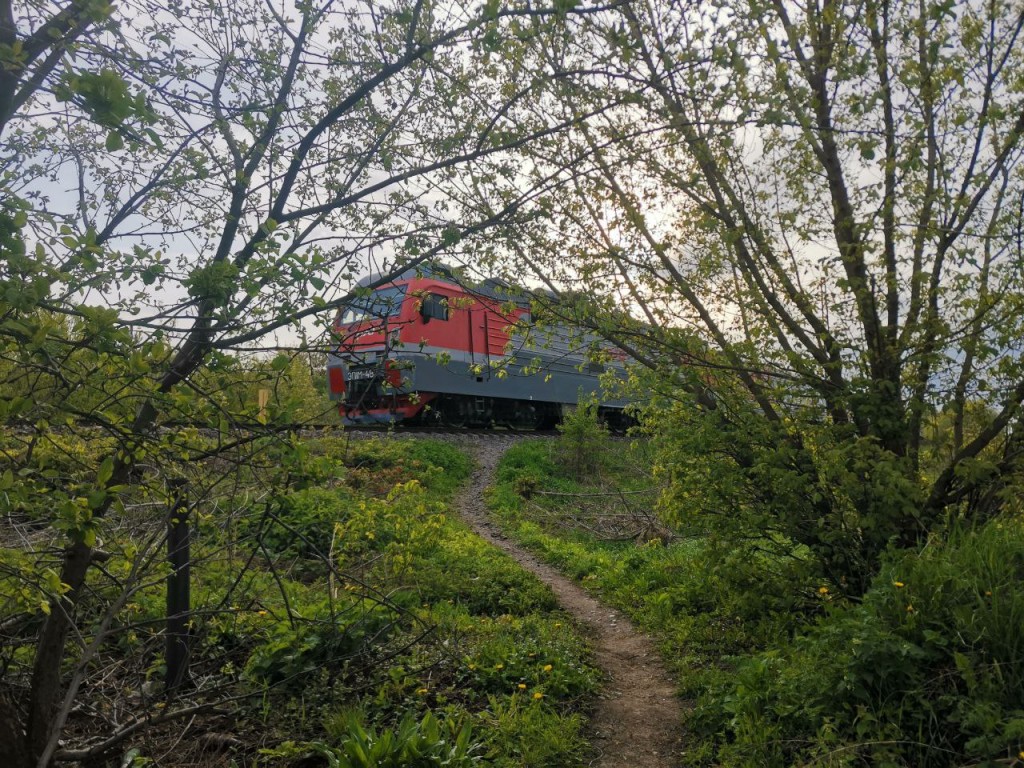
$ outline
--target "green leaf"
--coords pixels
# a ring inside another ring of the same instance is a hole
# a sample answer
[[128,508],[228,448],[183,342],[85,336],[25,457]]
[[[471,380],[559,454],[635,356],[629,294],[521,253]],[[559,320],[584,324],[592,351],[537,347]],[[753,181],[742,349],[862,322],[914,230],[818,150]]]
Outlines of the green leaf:
[[114,462],[112,457],[108,457],[103,460],[97,472],[97,484],[101,486],[106,486],[113,473]]
[[122,149],[124,146],[124,142],[118,131],[110,131],[106,137],[105,146],[108,151],[116,151]]
[[443,230],[442,235],[442,246],[448,246],[456,244],[461,240],[462,234],[459,228],[454,225],[450,225]]

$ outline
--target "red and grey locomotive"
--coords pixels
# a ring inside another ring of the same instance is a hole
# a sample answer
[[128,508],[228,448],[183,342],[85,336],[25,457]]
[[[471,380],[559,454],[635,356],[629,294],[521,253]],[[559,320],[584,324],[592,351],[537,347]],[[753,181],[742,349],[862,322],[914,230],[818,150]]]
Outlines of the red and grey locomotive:
[[[331,399],[336,400],[347,423],[434,423],[452,426],[504,426],[520,429],[550,429],[568,408],[575,407],[581,395],[598,397],[602,416],[613,425],[623,421],[622,410],[627,401],[602,398],[600,376],[608,367],[623,375],[625,354],[590,336],[556,327],[539,333],[533,328],[529,298],[496,280],[470,286],[443,265],[434,264],[405,272],[388,284],[367,292],[340,311],[334,323],[339,345],[328,361],[328,381]],[[358,283],[364,287],[377,282],[371,276]]]

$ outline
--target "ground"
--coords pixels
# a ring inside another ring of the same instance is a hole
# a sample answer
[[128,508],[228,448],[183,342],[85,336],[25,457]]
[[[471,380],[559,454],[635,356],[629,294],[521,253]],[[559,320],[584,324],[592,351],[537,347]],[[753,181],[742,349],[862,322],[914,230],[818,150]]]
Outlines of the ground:
[[604,605],[579,586],[509,540],[489,518],[483,492],[492,483],[496,466],[511,442],[493,438],[467,444],[478,465],[469,483],[456,502],[461,515],[477,534],[509,554],[521,565],[535,574],[552,589],[563,609],[574,616],[590,634],[595,652],[595,661],[605,675],[606,684],[591,721],[591,737],[598,754],[590,765],[600,768],[666,768],[679,766],[682,747],[682,729],[683,705],[676,695],[674,686],[650,639],[639,632],[618,612]]

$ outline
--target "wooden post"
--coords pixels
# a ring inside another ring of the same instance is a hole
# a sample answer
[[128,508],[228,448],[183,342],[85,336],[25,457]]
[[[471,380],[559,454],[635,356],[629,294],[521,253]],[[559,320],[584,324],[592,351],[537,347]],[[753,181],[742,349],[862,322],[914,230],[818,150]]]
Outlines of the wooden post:
[[171,571],[167,578],[166,605],[165,693],[170,696],[184,683],[188,676],[189,665],[190,579],[190,535],[189,510],[183,490],[184,480],[176,480],[171,484],[176,497],[168,518],[167,553]]
[[258,390],[258,421],[263,424],[266,424],[268,420],[267,409],[270,397],[270,390],[262,388]]

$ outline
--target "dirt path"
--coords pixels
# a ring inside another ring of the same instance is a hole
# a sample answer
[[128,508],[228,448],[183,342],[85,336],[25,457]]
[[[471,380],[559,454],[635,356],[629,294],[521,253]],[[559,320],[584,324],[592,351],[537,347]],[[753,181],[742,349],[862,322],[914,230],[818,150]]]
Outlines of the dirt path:
[[496,464],[511,442],[491,439],[465,445],[476,457],[478,466],[467,488],[458,500],[459,511],[477,534],[505,551],[552,588],[562,608],[577,618],[585,627],[593,642],[596,663],[606,675],[606,684],[591,721],[591,740],[599,754],[590,765],[601,768],[675,768],[680,765],[682,707],[669,676],[650,640],[632,627],[628,620],[617,611],[601,603],[574,583],[506,538],[489,518],[483,497],[483,490],[492,483]]

